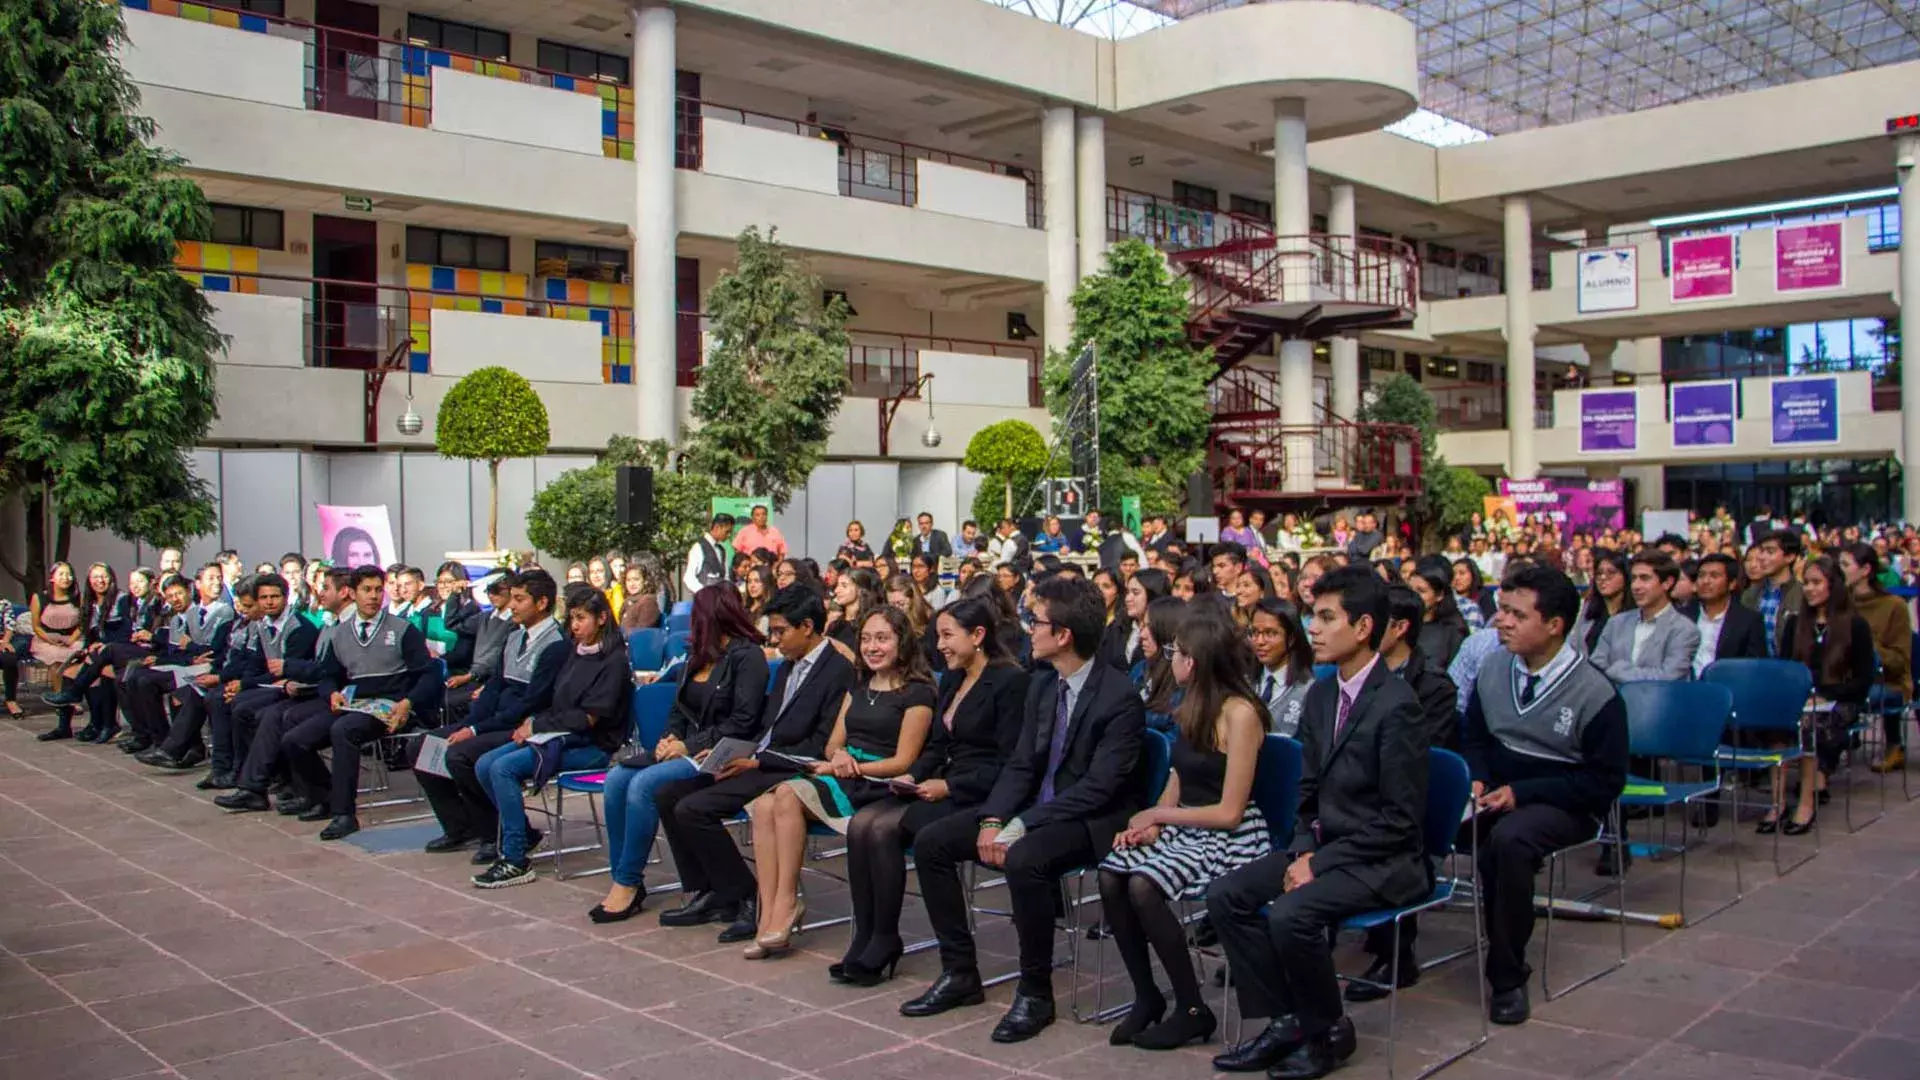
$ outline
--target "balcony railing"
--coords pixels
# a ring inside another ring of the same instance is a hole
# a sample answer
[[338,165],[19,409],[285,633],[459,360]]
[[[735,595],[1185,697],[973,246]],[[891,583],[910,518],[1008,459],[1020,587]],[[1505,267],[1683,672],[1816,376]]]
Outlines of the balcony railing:
[[1231,212],[1192,207],[1166,197],[1109,184],[1107,198],[1107,226],[1109,241],[1131,238],[1142,240],[1159,250],[1172,252],[1214,247],[1227,243],[1273,236],[1273,225],[1257,218]]
[[[1463,383],[1429,390],[1436,406],[1438,428],[1442,431],[1480,431],[1507,429],[1506,384],[1502,382],[1484,383]],[[1553,427],[1554,413],[1551,390],[1535,388],[1534,424],[1537,429]]]

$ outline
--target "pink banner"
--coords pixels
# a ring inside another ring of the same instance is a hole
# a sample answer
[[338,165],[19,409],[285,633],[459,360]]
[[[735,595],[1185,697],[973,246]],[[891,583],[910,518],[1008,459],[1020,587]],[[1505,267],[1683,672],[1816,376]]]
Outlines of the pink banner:
[[1842,222],[1832,221],[1793,226],[1779,226],[1775,232],[1776,290],[1782,293],[1840,288],[1843,283],[1844,266]]
[[1729,298],[1735,295],[1736,237],[1732,233],[1705,236],[1673,238],[1670,242],[1669,278],[1673,302],[1682,302]]
[[363,507],[316,505],[324,550],[335,568],[351,569],[364,565],[384,567],[400,557],[393,540],[386,506]]

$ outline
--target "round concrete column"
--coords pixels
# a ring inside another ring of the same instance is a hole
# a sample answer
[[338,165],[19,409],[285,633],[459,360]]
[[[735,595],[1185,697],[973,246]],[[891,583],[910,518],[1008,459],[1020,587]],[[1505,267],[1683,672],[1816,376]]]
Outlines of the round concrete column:
[[636,6],[633,11],[633,78],[635,98],[635,175],[633,293],[635,309],[633,377],[636,400],[636,430],[640,439],[676,440],[678,415],[677,394],[676,260],[677,232],[675,159],[676,153],[676,24],[674,10],[665,6]]
[[1072,318],[1071,295],[1077,283],[1075,184],[1076,135],[1074,109],[1069,106],[1048,106],[1042,116],[1042,169],[1047,258],[1045,290],[1043,340],[1048,351],[1065,350],[1071,341]]
[[1523,195],[1503,199],[1507,362],[1506,369],[1506,405],[1509,446],[1507,473],[1513,479],[1534,479],[1538,472],[1534,425],[1535,366],[1534,345],[1535,326],[1531,312],[1533,242],[1529,199]]

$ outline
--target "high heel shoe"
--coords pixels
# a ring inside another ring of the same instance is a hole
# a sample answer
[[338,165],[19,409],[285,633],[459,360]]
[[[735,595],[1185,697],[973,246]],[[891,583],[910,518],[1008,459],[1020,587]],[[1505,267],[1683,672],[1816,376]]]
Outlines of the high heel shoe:
[[1755,828],[1756,833],[1762,835],[1772,835],[1779,829],[1781,809],[1776,807],[1769,811],[1769,815],[1757,822]]
[[801,930],[806,909],[804,897],[800,897],[796,899],[794,912],[787,927],[780,931],[760,934],[743,952],[744,958],[752,960],[764,959],[792,951],[792,937]]
[[1780,827],[1781,834],[1788,836],[1797,836],[1806,834],[1812,830],[1817,819],[1817,808],[1804,823],[1791,819],[1786,820]]
[[866,988],[878,986],[894,977],[905,950],[897,946],[880,964],[870,967],[858,962],[848,962],[844,964],[841,981],[848,985]]
[[641,912],[647,896],[647,890],[643,886],[636,890],[635,895],[627,907],[617,910],[610,910],[603,904],[597,905],[588,912],[591,922],[598,924],[608,924],[629,920]]

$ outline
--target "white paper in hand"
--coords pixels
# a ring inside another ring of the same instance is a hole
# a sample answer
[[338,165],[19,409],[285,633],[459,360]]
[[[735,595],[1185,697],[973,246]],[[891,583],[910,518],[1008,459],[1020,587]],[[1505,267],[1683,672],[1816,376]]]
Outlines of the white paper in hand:
[[414,765],[414,770],[445,778],[451,779],[446,763],[448,744],[445,738],[429,734],[422,737],[419,755]]

